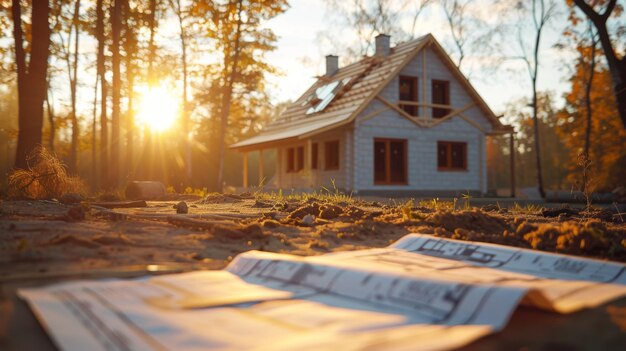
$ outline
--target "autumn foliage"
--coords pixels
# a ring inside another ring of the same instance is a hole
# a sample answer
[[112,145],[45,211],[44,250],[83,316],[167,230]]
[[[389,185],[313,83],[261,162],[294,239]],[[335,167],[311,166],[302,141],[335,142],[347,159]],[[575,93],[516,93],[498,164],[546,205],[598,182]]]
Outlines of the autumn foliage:
[[[610,73],[607,69],[601,67],[595,73],[591,89],[591,107],[592,111],[590,141],[589,158],[591,162],[592,180],[597,189],[609,191],[625,183],[626,177],[626,130],[622,127],[612,89]],[[589,67],[588,62],[580,62],[576,67],[574,74],[570,79],[571,89],[565,96],[565,107],[556,114],[555,131],[569,152],[567,165],[569,173],[567,179],[571,184],[580,181],[581,171],[575,161],[578,155],[584,152],[586,103],[584,98]]]

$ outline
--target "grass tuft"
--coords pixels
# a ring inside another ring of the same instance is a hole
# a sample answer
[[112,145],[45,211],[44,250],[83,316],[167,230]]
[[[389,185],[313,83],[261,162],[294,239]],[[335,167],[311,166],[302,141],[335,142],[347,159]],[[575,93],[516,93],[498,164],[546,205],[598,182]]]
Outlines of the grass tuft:
[[57,198],[67,193],[77,193],[83,195],[86,193],[86,186],[80,178],[69,176],[64,164],[44,147],[38,147],[28,158],[29,169],[17,169],[9,175],[9,195],[16,197],[23,197],[35,199],[46,199]]

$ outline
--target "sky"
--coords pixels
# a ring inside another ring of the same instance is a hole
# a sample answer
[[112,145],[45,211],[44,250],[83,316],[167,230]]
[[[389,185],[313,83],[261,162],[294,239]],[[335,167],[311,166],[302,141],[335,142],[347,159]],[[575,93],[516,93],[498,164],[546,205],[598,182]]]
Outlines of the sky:
[[[276,50],[267,54],[267,61],[273,64],[281,74],[273,74],[268,76],[271,103],[276,104],[289,100],[296,100],[324,71],[324,57],[328,54],[340,54],[340,66],[349,62],[340,52],[346,43],[358,41],[353,32],[348,29],[337,26],[339,15],[327,6],[327,0],[291,0],[289,10],[268,21],[265,26],[273,30],[277,37]],[[496,114],[503,114],[507,104],[520,98],[531,96],[530,82],[522,61],[508,63],[500,70],[483,71],[477,58],[467,57],[465,61],[463,71],[475,88]],[[570,52],[553,49],[566,25],[566,17],[561,14],[544,32],[541,49],[541,62],[538,86],[540,91],[549,90],[555,93],[557,108],[563,103],[562,95],[570,88],[567,78],[575,59]],[[96,40],[88,35],[81,35],[81,65],[78,94],[79,112],[86,117],[85,126],[90,123],[93,112]],[[418,19],[414,37],[430,33],[447,49],[454,53],[449,30],[441,9],[431,5]],[[61,70],[54,73],[52,84],[52,99],[57,114],[69,110],[69,87],[64,63],[52,60],[51,64]],[[171,14],[159,25],[156,41],[166,54],[178,55],[180,44],[178,40],[178,24]],[[193,63],[202,66],[216,60],[205,47],[199,47],[194,50]],[[493,8],[484,4],[497,0],[474,0],[481,12],[476,15],[486,22],[494,21]],[[173,76],[170,83],[174,87],[173,92],[180,96],[183,86]],[[507,10],[514,0],[499,0]],[[516,116],[506,116],[505,122],[516,120]],[[510,21],[512,13],[502,12]],[[405,0],[410,4],[415,4],[418,0]],[[399,38],[391,37],[393,46]],[[406,28],[407,24],[405,19],[400,25]],[[351,2],[340,2],[347,7]],[[200,113],[192,118],[202,118]],[[532,39],[532,35],[527,35],[527,39]]]
[[[333,49],[315,39],[331,25],[333,14],[321,0],[294,0],[287,12],[271,20],[267,25],[275,31],[279,38],[276,50],[268,55],[269,60],[281,70],[283,74],[279,76],[271,76],[269,80],[272,84],[271,96],[274,102],[297,99],[315,80],[315,76],[322,74],[324,69],[324,55],[334,54]],[[472,71],[469,79],[479,93],[496,113],[502,113],[507,103],[522,97],[528,97],[531,93],[529,79],[522,62],[512,62],[500,71],[483,73]],[[539,74],[539,90],[553,90],[559,98],[568,88],[567,76],[569,71],[563,65],[563,56],[568,54],[556,50],[552,46],[558,40],[564,24],[556,22],[545,31],[541,47],[543,54]],[[441,14],[433,10],[422,13],[418,23],[417,35],[427,34],[426,27],[443,44],[444,48],[450,48],[450,33]],[[345,33],[336,33],[340,36]]]

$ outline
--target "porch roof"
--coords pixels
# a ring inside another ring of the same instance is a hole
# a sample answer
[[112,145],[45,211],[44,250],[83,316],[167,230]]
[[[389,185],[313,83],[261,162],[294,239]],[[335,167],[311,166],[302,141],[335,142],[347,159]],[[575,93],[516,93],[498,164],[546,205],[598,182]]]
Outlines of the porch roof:
[[239,142],[230,146],[230,147],[239,149],[250,148],[258,149],[265,145],[291,139],[300,139],[326,130],[330,127],[333,128],[341,125],[346,120],[346,116],[341,115],[320,120],[314,120],[292,126],[289,128],[266,132]]

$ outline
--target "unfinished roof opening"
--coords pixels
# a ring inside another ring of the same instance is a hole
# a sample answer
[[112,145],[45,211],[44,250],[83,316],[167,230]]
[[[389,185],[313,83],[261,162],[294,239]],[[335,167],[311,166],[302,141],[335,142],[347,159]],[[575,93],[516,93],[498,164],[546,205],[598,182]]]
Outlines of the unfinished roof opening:
[[351,78],[344,78],[346,79],[334,81],[326,84],[319,87],[307,98],[303,104],[305,106],[310,106],[306,113],[307,115],[312,114],[319,112],[323,110],[331,103],[343,86],[347,85]]

